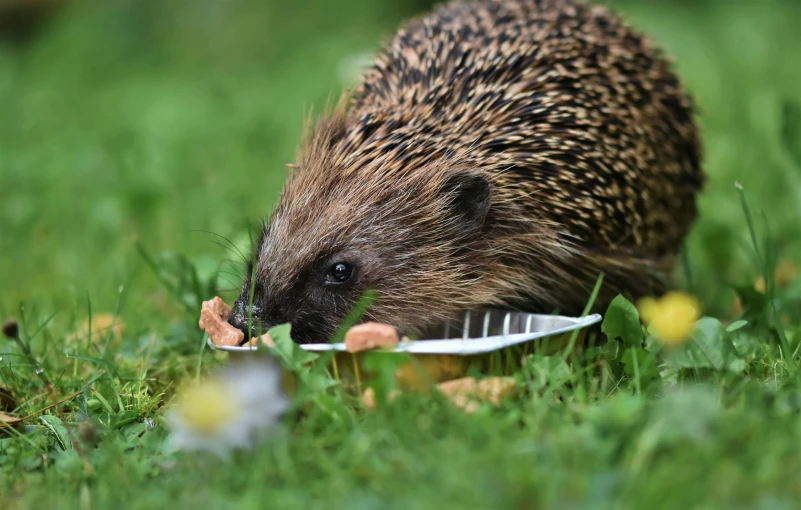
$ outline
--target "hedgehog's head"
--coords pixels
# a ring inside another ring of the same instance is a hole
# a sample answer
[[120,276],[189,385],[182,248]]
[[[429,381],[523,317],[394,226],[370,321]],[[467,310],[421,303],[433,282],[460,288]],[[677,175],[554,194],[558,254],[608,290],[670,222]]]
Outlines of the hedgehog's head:
[[293,339],[298,343],[326,342],[360,297],[371,288],[378,296],[364,318],[393,324],[403,331],[412,331],[450,317],[477,301],[489,299],[477,284],[481,280],[487,255],[486,240],[493,214],[491,182],[482,172],[438,158],[424,160],[407,156],[415,151],[381,151],[381,147],[356,157],[340,154],[343,135],[325,125],[318,129],[297,169],[293,173],[278,205],[261,234],[244,286],[231,314],[230,323],[247,332],[249,325],[252,333],[283,323],[291,322]]

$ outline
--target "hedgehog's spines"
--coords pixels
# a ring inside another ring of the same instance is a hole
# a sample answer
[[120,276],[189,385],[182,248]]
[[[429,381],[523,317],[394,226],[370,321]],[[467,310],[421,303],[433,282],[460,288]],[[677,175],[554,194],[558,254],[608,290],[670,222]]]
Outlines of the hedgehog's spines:
[[[451,2],[405,25],[365,73],[360,87],[314,127],[273,219],[259,264],[266,284],[276,296],[288,292],[332,252],[363,257],[363,277],[383,295],[370,316],[409,330],[481,306],[522,306],[541,312],[580,313],[599,273],[605,273],[605,284],[597,304],[602,307],[620,291],[634,297],[662,291],[680,245],[696,214],[695,196],[704,181],[700,166],[701,151],[691,101],[658,48],[605,9],[569,0],[484,0],[468,3]],[[455,236],[453,226],[459,220],[444,189],[454,173],[481,173],[490,185],[490,202],[482,223]]]

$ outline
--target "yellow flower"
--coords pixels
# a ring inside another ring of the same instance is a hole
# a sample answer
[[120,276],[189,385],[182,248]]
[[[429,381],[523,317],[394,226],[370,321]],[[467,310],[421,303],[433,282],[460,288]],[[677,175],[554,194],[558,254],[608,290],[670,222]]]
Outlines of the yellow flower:
[[[784,287],[790,284],[794,280],[798,273],[798,267],[793,263],[786,260],[782,260],[777,265],[775,271],[775,282],[778,287]],[[763,277],[759,277],[756,281],[754,287],[757,291],[764,294],[766,290],[766,283]]]
[[695,297],[679,292],[669,292],[660,299],[644,298],[638,304],[638,309],[643,320],[648,324],[650,329],[660,343],[668,347],[677,347],[688,341],[693,332],[700,313],[700,303]]

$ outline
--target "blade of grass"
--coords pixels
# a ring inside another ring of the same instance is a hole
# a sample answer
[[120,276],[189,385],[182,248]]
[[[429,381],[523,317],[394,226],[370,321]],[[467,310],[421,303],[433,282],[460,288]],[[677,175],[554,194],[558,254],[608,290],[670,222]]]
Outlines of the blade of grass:
[[681,250],[682,264],[685,275],[685,278],[687,282],[687,287],[690,293],[696,295],[694,281],[692,271],[690,264],[688,248],[687,249],[686,243],[684,243]]
[[356,325],[376,299],[377,293],[375,290],[367,289],[344,318],[332,336],[330,343],[339,343],[343,341],[346,333],[351,328]]
[[66,357],[73,359],[85,361],[98,364],[106,368],[106,372],[108,376],[113,392],[118,404],[120,412],[124,411],[125,407],[121,399],[121,397],[116,387],[115,380],[117,376],[116,372],[110,362],[103,359],[86,356],[75,356],[69,355]]
[[34,333],[28,337],[28,342],[33,341],[44,328],[57,316],[59,312],[55,312],[52,314],[40,324]]
[[87,334],[88,336],[87,340],[89,345],[92,345],[92,329],[93,316],[91,303],[91,299],[88,290],[86,293],[87,316],[88,326],[88,330]]
[[[795,374],[796,368],[792,362],[792,352],[783,329],[776,321],[777,312],[772,294],[773,290],[774,274],[768,271],[772,264],[761,256],[759,244],[753,219],[745,194],[743,186],[737,181],[735,184],[745,216],[752,243],[759,265],[759,269],[765,283],[765,290],[768,301],[769,313],[768,321],[779,337],[779,346],[784,359],[786,368],[791,375]],[[771,250],[767,245],[765,250]],[[766,218],[764,223],[768,224]]]
[[[752,216],[745,195],[743,186],[739,182],[735,182],[735,186],[738,192],[741,204],[743,209],[752,243],[752,245],[756,255],[760,271],[764,270],[764,266],[761,254]],[[763,278],[767,278],[769,276],[762,273]]]
[[248,320],[247,324],[248,330],[246,337],[246,341],[248,341],[252,338],[253,320],[252,314],[253,308],[253,304],[255,296],[255,290],[256,268],[257,264],[255,262],[252,266],[250,280],[249,294],[248,299]]
[[[155,261],[145,249],[143,245],[137,241],[136,246],[137,251],[156,276],[159,281],[176,297],[180,297],[180,290],[167,279],[165,278],[160,270],[158,265]],[[176,299],[189,315],[196,313],[196,310],[192,310],[182,299]]]
[[197,361],[195,377],[196,382],[200,382],[200,377],[202,365],[203,358],[205,353],[206,345],[206,335],[202,333],[201,337],[200,348],[198,355],[198,361]]
[[[33,355],[29,345],[31,338],[27,333],[27,325],[24,310],[24,306],[21,302],[19,309],[20,323],[20,327],[17,335],[14,339],[16,343],[34,369],[36,376],[40,378],[45,387],[49,386],[50,384],[44,370]],[[26,339],[23,342],[22,336]]]
[[[597,298],[604,278],[604,274],[600,273],[596,282],[595,286],[583,311],[580,317],[584,317],[589,313]],[[574,347],[580,330],[576,329],[571,332],[570,338],[565,350],[562,354],[563,361],[567,361],[568,358]]]
[[103,347],[101,351],[101,357],[105,357],[105,356],[114,333],[114,327],[116,326],[119,315],[121,311],[122,302],[124,290],[126,289],[126,285],[121,285],[119,289],[119,296],[116,304],[114,313],[112,316],[112,321],[107,331],[104,339],[104,343]]

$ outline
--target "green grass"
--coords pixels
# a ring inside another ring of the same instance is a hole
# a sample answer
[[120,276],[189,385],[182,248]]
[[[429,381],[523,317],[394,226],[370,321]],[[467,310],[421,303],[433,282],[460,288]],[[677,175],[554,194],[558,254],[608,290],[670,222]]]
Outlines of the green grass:
[[[304,416],[292,416],[271,441],[228,462],[166,451],[162,410],[177,385],[225,358],[202,351],[196,313],[198,300],[237,286],[237,257],[214,232],[247,249],[251,225],[264,218],[276,200],[307,116],[348,84],[347,60],[371,49],[404,18],[423,8],[425,1],[194,2],[126,1],[77,3],[28,46],[0,45],[0,316],[20,319],[24,342],[44,371],[38,375],[18,344],[0,339],[0,387],[11,391],[21,416],[82,390],[83,394],[0,436],[0,508],[165,508],[169,506],[212,508],[793,508],[801,495],[801,381],[798,376],[801,341],[801,280],[775,289],[768,277],[768,299],[750,290],[761,273],[772,274],[777,259],[801,262],[801,40],[796,27],[801,5],[790,1],[616,1],[612,3],[666,47],[699,102],[710,184],[700,200],[700,218],[687,243],[687,269],[677,271],[677,284],[701,296],[707,317],[736,320],[729,311],[736,291],[743,297],[745,326],[729,334],[712,318],[702,320],[694,341],[676,354],[636,348],[633,337],[587,352],[568,367],[557,357],[534,356],[518,374],[529,396],[468,417],[435,397],[407,396],[368,414],[335,388],[326,391],[327,399],[297,398]],[[72,336],[81,322],[110,313],[126,326],[122,335]],[[735,183],[742,183],[754,221],[754,243]]]

